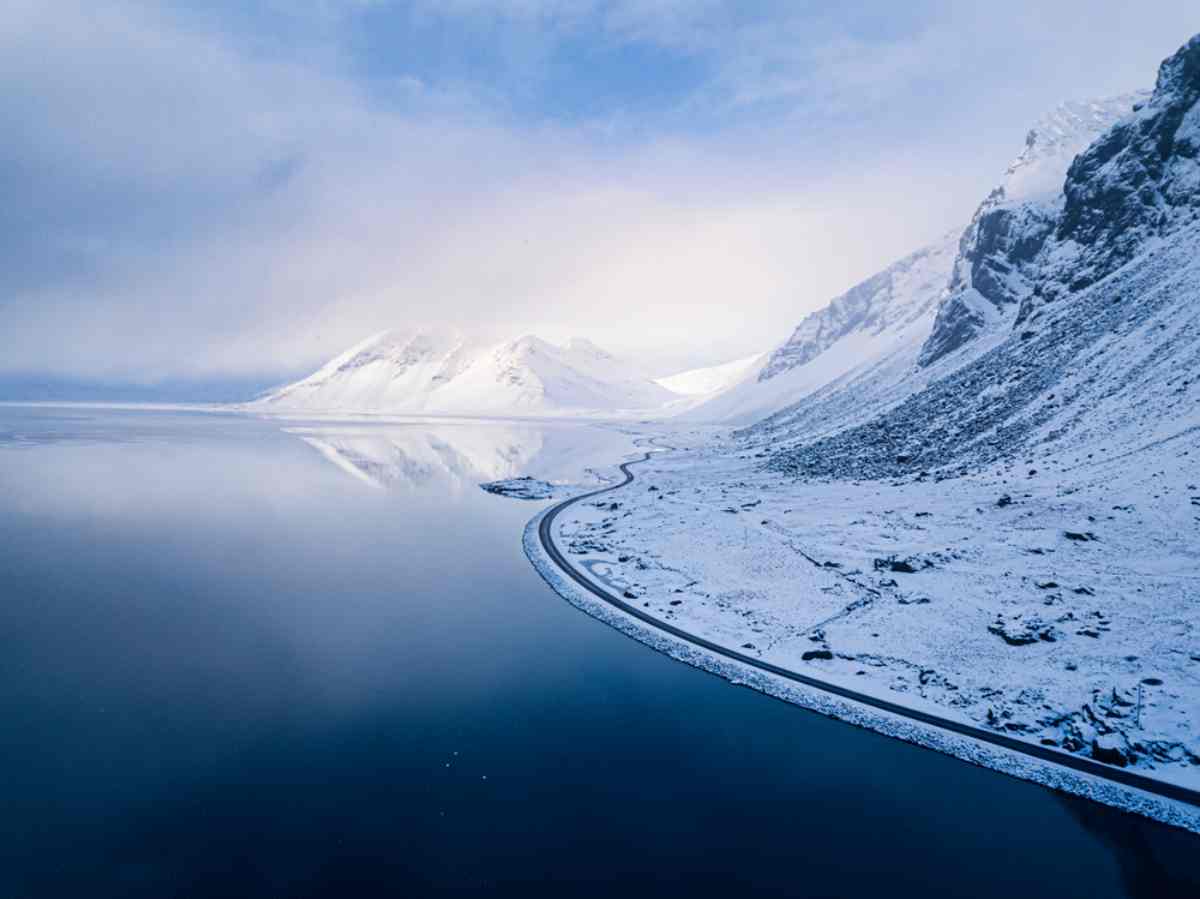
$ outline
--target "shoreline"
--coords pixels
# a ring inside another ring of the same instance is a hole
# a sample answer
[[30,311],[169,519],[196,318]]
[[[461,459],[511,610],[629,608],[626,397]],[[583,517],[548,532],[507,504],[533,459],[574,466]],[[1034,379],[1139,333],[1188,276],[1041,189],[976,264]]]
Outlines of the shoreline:
[[1200,791],[1058,751],[858,691],[753,658],[672,625],[625,603],[583,572],[554,558],[553,523],[558,514],[576,503],[625,487],[636,479],[629,467],[649,461],[653,454],[647,451],[642,458],[619,464],[625,480],[560,502],[544,509],[526,525],[522,543],[527,558],[552,589],[578,609],[674,659],[797,706],[1002,773],[1200,834]]

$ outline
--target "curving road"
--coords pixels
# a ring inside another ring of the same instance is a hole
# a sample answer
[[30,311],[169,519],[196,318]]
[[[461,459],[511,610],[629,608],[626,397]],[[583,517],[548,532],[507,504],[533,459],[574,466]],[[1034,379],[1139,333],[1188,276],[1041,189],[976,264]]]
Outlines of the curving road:
[[1200,808],[1200,791],[1161,781],[1090,759],[1062,752],[921,710],[912,708],[785,668],[720,645],[661,620],[609,592],[576,569],[559,550],[553,540],[552,528],[559,514],[576,503],[623,488],[635,480],[631,467],[649,460],[653,454],[647,451],[642,458],[619,464],[625,479],[618,483],[565,500],[550,508],[539,523],[538,537],[545,551],[566,576],[594,596],[648,625],[717,655],[811,688],[815,688],[862,705],[906,718],[1014,752],[1169,799],[1183,802]]

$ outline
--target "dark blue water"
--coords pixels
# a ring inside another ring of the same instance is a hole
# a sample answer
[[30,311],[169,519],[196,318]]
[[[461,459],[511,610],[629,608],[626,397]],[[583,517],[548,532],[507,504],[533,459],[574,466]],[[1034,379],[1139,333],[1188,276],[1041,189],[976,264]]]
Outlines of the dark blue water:
[[804,712],[666,659],[569,607],[543,584],[520,552],[520,529],[537,507],[484,494],[473,485],[480,477],[527,470],[554,474],[623,452],[627,438],[586,428],[500,425],[296,427],[241,418],[158,412],[0,408],[0,897],[411,896],[454,891],[516,895],[707,894],[825,896],[1200,896],[1197,838]]

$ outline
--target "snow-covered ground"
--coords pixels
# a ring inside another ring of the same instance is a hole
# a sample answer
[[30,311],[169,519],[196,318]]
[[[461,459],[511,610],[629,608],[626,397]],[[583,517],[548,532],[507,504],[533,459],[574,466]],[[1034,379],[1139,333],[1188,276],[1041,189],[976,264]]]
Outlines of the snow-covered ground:
[[[1162,66],[1154,94],[1065,109],[1032,137],[1007,177],[1014,185],[990,196],[956,248],[946,242],[900,262],[808,318],[750,382],[708,402],[697,413],[793,385],[792,404],[738,432],[661,428],[659,443],[675,447],[642,464],[633,485],[571,506],[554,520],[555,538],[576,569],[656,618],[728,649],[1011,737],[1200,791],[1200,340],[1200,39],[1198,35]],[[1061,190],[1047,198],[1048,173],[1066,177]],[[846,349],[870,339],[860,368]],[[952,276],[940,294],[929,288],[945,270]],[[1083,136],[1117,117],[1116,124],[1089,142]],[[1200,828],[1200,812],[1193,808],[1187,826]]]
[[640,464],[634,484],[568,510],[557,521],[556,541],[578,569],[668,623],[770,662],[1017,737],[1200,789],[1200,607],[1200,482],[1200,427],[1127,457],[1034,474],[1013,466],[944,481],[914,478],[893,481],[813,483],[782,481],[752,455],[731,453],[727,438],[695,432],[663,436],[678,448]]

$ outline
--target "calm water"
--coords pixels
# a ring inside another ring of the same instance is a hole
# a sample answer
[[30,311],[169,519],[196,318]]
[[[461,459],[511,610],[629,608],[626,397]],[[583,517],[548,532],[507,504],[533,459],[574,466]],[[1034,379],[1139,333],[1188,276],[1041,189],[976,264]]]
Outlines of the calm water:
[[544,585],[520,552],[521,528],[537,507],[483,494],[478,480],[526,471],[562,478],[626,452],[628,437],[590,427],[496,424],[294,425],[198,414],[0,407],[0,897],[94,897],[396,895],[478,890],[523,895],[561,885],[561,895],[732,890],[736,896],[1199,896],[1198,839],[804,712],[666,659],[572,609]]

